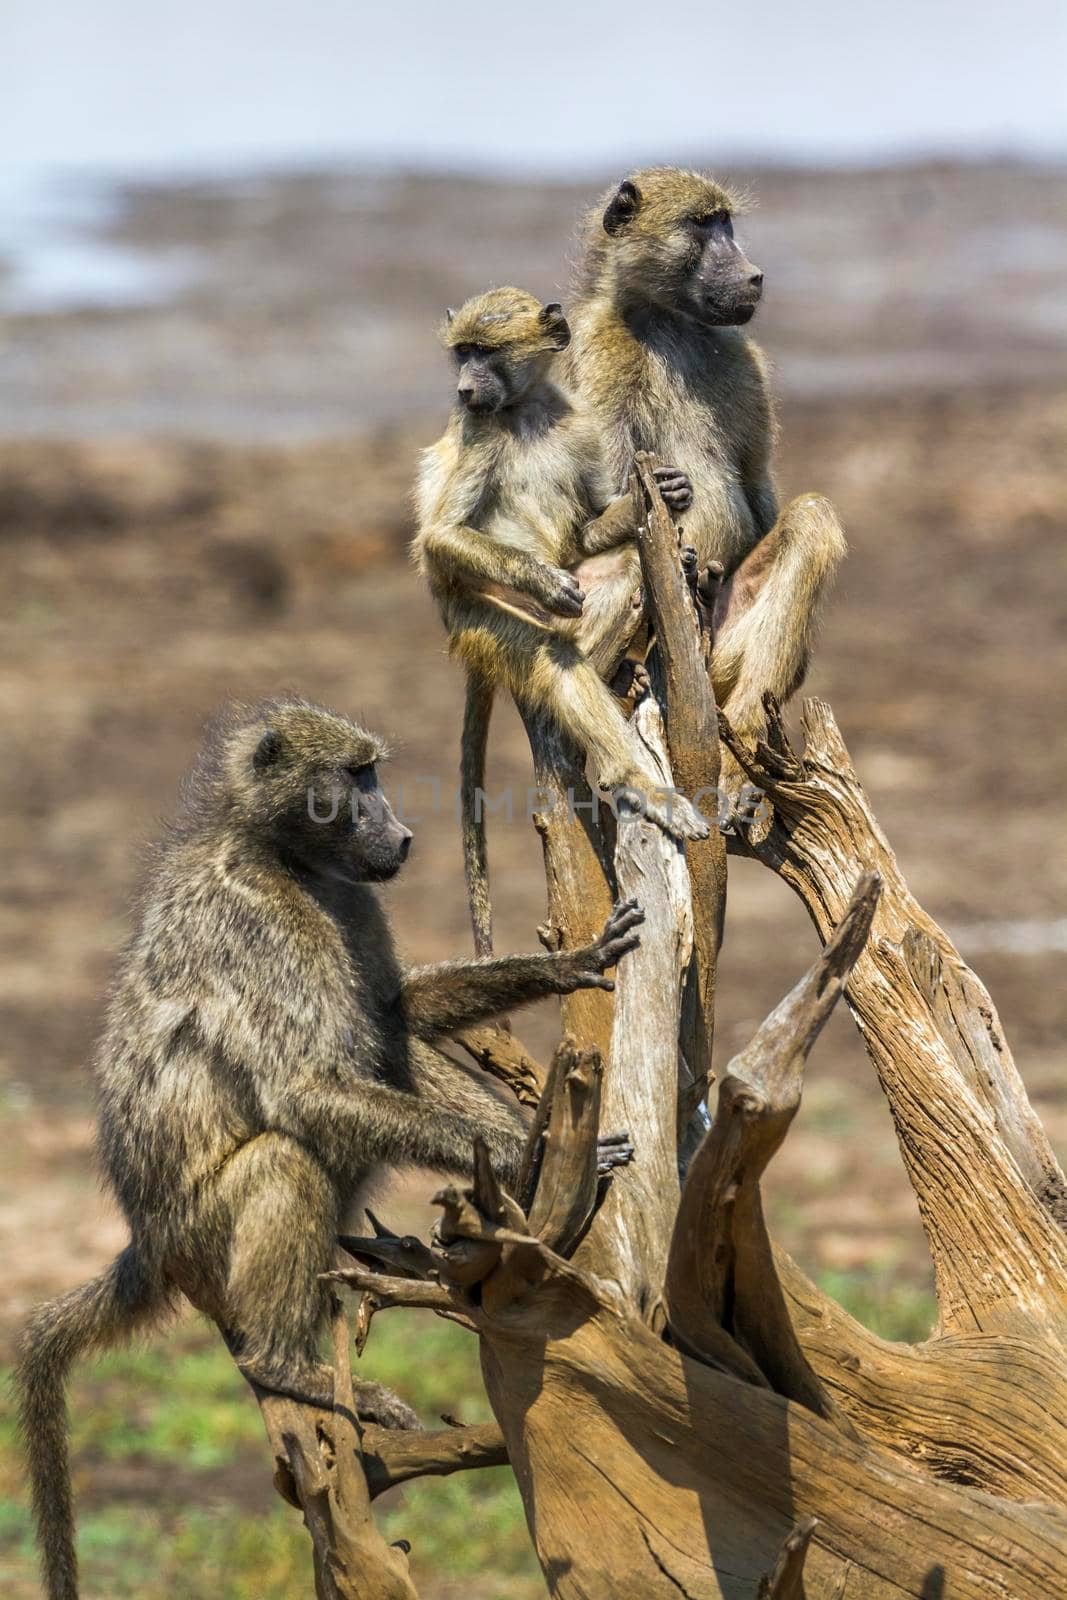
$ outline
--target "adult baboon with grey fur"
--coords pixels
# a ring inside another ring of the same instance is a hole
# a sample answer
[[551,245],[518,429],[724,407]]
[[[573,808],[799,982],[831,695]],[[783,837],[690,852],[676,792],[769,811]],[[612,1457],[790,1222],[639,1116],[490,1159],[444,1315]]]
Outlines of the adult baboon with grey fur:
[[[209,742],[188,784],[181,817],[159,848],[135,930],[122,960],[97,1063],[102,1161],[131,1227],[131,1243],[98,1278],[39,1308],[24,1332],[16,1374],[49,1600],[77,1600],[64,1398],[65,1376],[77,1355],[104,1348],[162,1316],[181,1294],[217,1322],[243,1374],[260,1387],[328,1407],[333,1377],[315,1350],[328,1303],[319,1275],[334,1265],[335,1237],[349,1203],[375,1166],[409,1163],[469,1172],[474,1138],[481,1134],[505,1182],[514,1182],[526,1135],[520,1112],[434,1046],[441,1035],[536,998],[611,983],[602,974],[637,943],[641,913],[633,903],[618,907],[597,943],[581,950],[403,969],[373,885],[393,877],[406,858],[412,835],[396,818],[378,787],[379,741],[350,721],[301,702],[287,701],[232,715]],[[396,1427],[416,1422],[406,1405],[376,1384],[358,1384],[355,1395],[361,1413]]]
[[[784,702],[804,678],[820,607],[847,548],[832,508],[820,496],[804,495],[779,514],[772,469],[774,417],[764,357],[745,331],[761,300],[764,274],[748,260],[733,234],[739,199],[712,178],[669,166],[635,172],[602,197],[585,222],[578,296],[570,311],[571,341],[561,360],[567,382],[599,428],[616,490],[623,488],[635,451],[651,451],[685,474],[692,487],[692,504],[684,516],[684,539],[696,549],[700,566],[719,561],[725,574],[712,670],[717,699],[741,734],[751,738],[764,731],[763,696],[768,691]],[[620,603],[617,628],[631,625]]]

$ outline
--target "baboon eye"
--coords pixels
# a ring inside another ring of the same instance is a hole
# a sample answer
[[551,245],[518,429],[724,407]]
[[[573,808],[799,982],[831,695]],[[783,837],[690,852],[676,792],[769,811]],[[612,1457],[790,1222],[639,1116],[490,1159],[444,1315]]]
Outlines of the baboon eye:
[[347,778],[351,778],[360,793],[365,794],[375,786],[378,778],[373,762],[351,762],[344,768]]
[[694,224],[697,228],[706,230],[716,226],[727,226],[730,222],[730,214],[726,211],[721,209],[714,212],[703,214],[693,219]]

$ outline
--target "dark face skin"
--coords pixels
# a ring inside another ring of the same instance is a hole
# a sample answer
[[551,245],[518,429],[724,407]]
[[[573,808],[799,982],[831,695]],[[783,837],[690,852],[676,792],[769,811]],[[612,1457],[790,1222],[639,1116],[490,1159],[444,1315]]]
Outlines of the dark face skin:
[[556,352],[566,347],[570,340],[570,330],[559,304],[553,302],[540,308],[536,331],[532,336],[528,328],[517,330],[515,337],[492,346],[462,341],[450,346],[458,370],[457,399],[471,415],[489,415],[517,404],[546,373]]
[[649,301],[672,313],[680,313],[711,327],[739,326],[751,321],[762,295],[763,273],[750,262],[735,240],[731,213],[723,209],[696,209],[687,214],[649,223],[644,196],[632,180],[623,180],[603,216],[604,231],[620,243],[617,260],[621,286],[634,296],[634,302]]
[[407,858],[413,834],[398,818],[380,787],[376,764],[365,760],[360,752],[339,752],[335,762],[312,766],[288,761],[285,739],[270,733],[263,739],[253,765],[272,813],[269,832],[285,857],[314,876],[355,884],[384,882],[394,877]]
[[372,764],[356,770],[348,797],[348,819],[351,831],[341,862],[342,873],[354,881],[383,882],[395,876],[408,857],[413,834],[396,816],[379,784],[376,768]]
[[693,266],[686,286],[692,315],[711,327],[743,325],[750,321],[761,299],[763,275],[747,258],[734,238],[732,220],[727,212],[721,211],[689,220],[685,224],[690,235]]
[[498,411],[514,398],[506,352],[472,344],[458,344],[453,352],[458,367],[457,398],[472,415],[486,415]]

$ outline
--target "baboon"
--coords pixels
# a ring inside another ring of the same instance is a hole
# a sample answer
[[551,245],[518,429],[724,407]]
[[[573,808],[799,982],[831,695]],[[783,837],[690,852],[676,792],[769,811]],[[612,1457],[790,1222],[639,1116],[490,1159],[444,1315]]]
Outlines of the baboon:
[[[553,380],[552,364],[571,336],[561,308],[515,288],[499,288],[472,299],[447,318],[441,337],[458,364],[457,401],[444,437],[423,454],[417,491],[419,529],[413,553],[438,602],[454,652],[467,668],[467,697],[461,762],[464,853],[476,948],[481,955],[491,950],[491,920],[479,795],[484,779],[485,745],[494,687],[505,684],[521,709],[548,711],[592,760],[600,788],[631,792],[639,809],[677,838],[706,837],[707,824],[682,797],[657,801],[662,784],[605,682],[640,620],[640,575],[629,496],[613,496],[597,426]],[[661,491],[674,510],[688,508],[693,494],[685,476],[666,466],[658,474]]]
[[[209,739],[189,778],[178,820],[157,852],[133,935],[121,962],[96,1065],[102,1163],[129,1222],[131,1242],[100,1276],[39,1308],[22,1336],[16,1377],[49,1600],[77,1600],[64,1393],[67,1370],[81,1353],[105,1348],[162,1317],[182,1295],[217,1323],[242,1373],[255,1385],[324,1407],[332,1403],[332,1370],[317,1359],[317,1340],[329,1303],[319,1275],[330,1270],[345,1210],[375,1166],[410,1163],[469,1173],[475,1135],[482,1136],[504,1181],[515,1183],[526,1134],[523,1115],[434,1045],[440,1036],[518,1004],[584,987],[612,987],[603,974],[638,943],[642,914],[633,901],[617,906],[597,943],[577,950],[404,969],[374,886],[393,877],[406,859],[412,836],[382,796],[376,771],[382,744],[352,721],[289,699],[229,714]],[[405,1404],[379,1385],[359,1383],[355,1392],[360,1413],[393,1427],[417,1424]]]
[[[720,561],[725,573],[712,671],[716,694],[742,733],[762,732],[764,691],[786,700],[803,679],[820,602],[846,550],[830,504],[810,494],[792,502],[780,519],[771,468],[775,426],[763,355],[740,329],[751,320],[762,296],[763,274],[746,259],[733,234],[739,199],[708,177],[675,168],[638,171],[605,195],[587,218],[577,301],[570,316],[574,336],[562,362],[567,382],[600,428],[614,488],[623,485],[635,451],[646,450],[677,465],[692,485],[692,504],[684,519],[684,538],[697,549],[699,565]],[[630,620],[619,606],[618,627]]]

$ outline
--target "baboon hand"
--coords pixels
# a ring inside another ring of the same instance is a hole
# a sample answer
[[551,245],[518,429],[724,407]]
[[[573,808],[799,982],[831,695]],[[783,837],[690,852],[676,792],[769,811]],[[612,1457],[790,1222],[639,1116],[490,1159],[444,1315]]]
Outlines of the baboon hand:
[[654,477],[664,502],[672,511],[683,513],[691,508],[693,501],[693,490],[688,476],[682,470],[668,466],[659,466],[654,469]]
[[627,1132],[599,1136],[597,1142],[597,1170],[599,1177],[608,1174],[613,1168],[628,1165],[634,1156],[634,1147]]
[[544,570],[544,582],[539,598],[552,613],[569,618],[580,617],[583,610],[584,596],[577,578],[566,570],[545,565]]
[[645,914],[634,898],[616,903],[598,940],[589,947],[573,953],[574,966],[570,975],[567,992],[580,988],[596,987],[610,991],[614,989],[614,981],[603,976],[605,970],[616,965],[622,957],[640,945],[640,936],[635,930],[645,921]]
[[698,597],[709,613],[713,612],[724,578],[724,569],[722,561],[714,560],[699,572],[696,587]]

